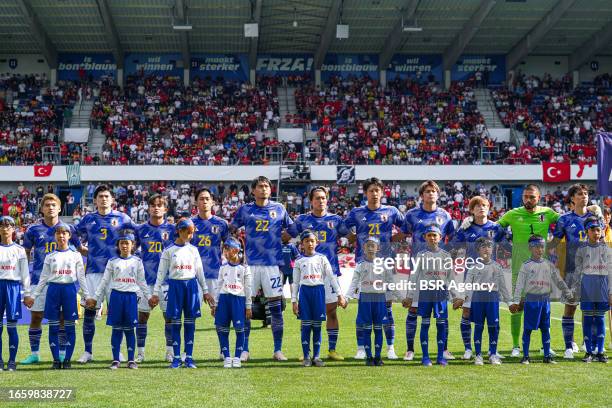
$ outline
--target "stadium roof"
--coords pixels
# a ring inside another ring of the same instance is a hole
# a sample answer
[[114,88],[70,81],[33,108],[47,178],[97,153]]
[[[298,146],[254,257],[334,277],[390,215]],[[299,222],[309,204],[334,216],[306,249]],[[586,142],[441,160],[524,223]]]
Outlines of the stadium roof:
[[[182,52],[184,58],[194,53],[311,53],[325,56],[325,52],[381,54],[381,64],[395,53],[442,54],[451,58],[462,53],[493,54],[506,54],[517,63],[527,55],[571,55],[570,61],[595,55],[612,55],[612,1],[608,0],[0,0],[0,53],[41,53],[52,58],[59,52],[113,52],[116,56],[131,52]],[[243,24],[259,21],[259,36],[256,40],[245,38]],[[335,25],[340,22],[349,25],[350,37],[342,40],[335,38]],[[193,28],[189,31],[176,31],[171,25],[188,22]],[[421,26],[422,31],[403,31],[403,26]]]

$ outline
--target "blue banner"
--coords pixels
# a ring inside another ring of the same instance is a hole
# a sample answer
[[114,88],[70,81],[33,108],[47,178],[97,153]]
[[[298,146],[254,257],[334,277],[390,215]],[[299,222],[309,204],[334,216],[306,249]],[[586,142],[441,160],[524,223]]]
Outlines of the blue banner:
[[296,55],[297,54],[275,55],[265,54],[263,55],[259,55],[257,59],[256,70],[257,74],[272,76],[287,76],[299,74],[310,73],[313,69],[313,55],[304,54]]
[[60,54],[58,57],[58,80],[76,80],[80,79],[80,75],[84,75],[84,79],[90,76],[97,80],[104,76],[116,77],[116,73],[117,67],[112,54]]
[[599,194],[603,196],[612,196],[612,133],[608,132],[603,132],[598,134],[597,163],[597,189]]
[[443,82],[443,76],[442,55],[414,55],[396,54],[393,57],[387,69],[387,80],[392,80],[397,78],[404,79],[417,79],[421,82],[428,81],[429,77],[433,76],[434,81]]
[[346,78],[351,76],[362,77],[366,75],[374,79],[379,79],[378,55],[373,55],[335,54],[326,54],[324,62],[321,68],[321,80],[324,82],[334,76],[340,76]]
[[125,56],[125,75],[134,75],[142,72],[146,75],[155,75],[179,77],[183,78],[183,68],[177,66],[177,62],[182,60],[181,55],[177,53],[171,54],[155,54],[133,53]]
[[244,82],[249,80],[248,56],[245,54],[194,54],[192,57],[190,71],[191,81],[197,77],[203,79],[207,77],[214,79],[221,77],[225,80],[238,81]]
[[490,84],[500,84],[505,81],[506,74],[505,59],[505,55],[462,55],[453,66],[451,72],[451,80],[459,80],[464,81],[469,79],[475,77],[476,73],[480,72],[482,76],[482,80]]

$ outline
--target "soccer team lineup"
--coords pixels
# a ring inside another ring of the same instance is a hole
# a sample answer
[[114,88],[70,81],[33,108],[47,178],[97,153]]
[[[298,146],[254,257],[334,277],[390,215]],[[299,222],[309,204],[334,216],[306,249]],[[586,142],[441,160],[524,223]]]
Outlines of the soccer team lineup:
[[[562,215],[540,204],[540,187],[530,183],[523,188],[522,206],[506,212],[496,223],[488,219],[490,202],[479,195],[469,200],[469,215],[455,227],[448,212],[437,206],[440,188],[434,180],[424,181],[418,189],[419,204],[403,214],[394,206],[382,204],[384,182],[373,177],[363,181],[364,201],[344,217],[328,212],[329,189],[320,185],[309,188],[310,211],[292,219],[283,205],[271,199],[273,182],[261,175],[251,182],[253,200],[239,207],[230,223],[213,213],[216,197],[209,188],[200,188],[195,195],[197,214],[167,222],[168,198],[157,193],[148,197],[148,221],[138,225],[126,214],[115,210],[112,186],[99,184],[93,194],[95,209],[74,225],[60,221],[61,201],[53,192],[44,195],[40,205],[41,219],[27,228],[22,246],[14,242],[16,223],[9,215],[0,217],[0,313],[6,320],[0,328],[0,340],[6,326],[8,345],[0,356],[0,370],[19,371],[17,366],[38,365],[61,371],[93,362],[97,312],[106,303],[106,324],[113,329],[107,343],[113,354],[109,369],[139,369],[154,355],[164,356],[170,369],[197,369],[196,321],[211,314],[218,341],[215,346],[220,368],[249,367],[251,325],[257,301],[269,317],[272,339],[268,346],[271,358],[280,364],[299,364],[286,358],[283,346],[301,344],[300,366],[321,367],[346,359],[336,350],[339,334],[356,340],[355,358],[367,366],[383,366],[383,349],[386,344],[386,359],[452,367],[456,358],[448,349],[448,336],[460,336],[464,346],[463,360],[475,365],[500,365],[506,357],[518,364],[556,364],[555,357],[592,364],[605,363],[606,323],[612,304],[612,244],[609,240],[610,209],[590,204],[588,186],[574,183],[567,192],[573,210]],[[347,289],[341,289],[338,241],[342,236],[355,243],[355,267]],[[163,315],[166,350],[146,348],[149,317],[158,307]],[[398,356],[394,347],[395,333],[394,306],[406,308],[406,351]],[[285,304],[299,321],[299,338],[288,342],[284,334]],[[350,303],[357,305],[355,331],[342,330],[342,310]],[[31,314],[27,342],[20,342],[17,326],[23,315],[22,302]],[[551,325],[560,324],[565,349],[557,353],[551,349]],[[541,332],[541,359],[530,354],[532,332]],[[512,351],[504,357],[497,348],[500,336],[512,337]],[[564,307],[561,322],[550,319],[554,302]],[[501,303],[511,312],[510,327],[501,324]],[[461,313],[460,327],[449,325],[449,313]],[[42,362],[41,348],[49,346],[53,361]],[[17,362],[18,348],[29,347],[29,357]],[[327,333],[327,352],[321,352],[324,325]],[[290,283],[290,303],[284,299],[284,284]],[[485,328],[488,334],[488,348],[483,350]],[[583,320],[575,327],[578,308]],[[579,356],[581,343],[585,353]]]

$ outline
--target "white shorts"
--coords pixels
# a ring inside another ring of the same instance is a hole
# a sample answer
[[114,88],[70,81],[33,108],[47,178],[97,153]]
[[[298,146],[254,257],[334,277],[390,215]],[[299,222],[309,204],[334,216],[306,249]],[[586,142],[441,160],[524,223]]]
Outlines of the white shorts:
[[[160,300],[159,302],[159,306],[162,312],[165,313],[167,304],[168,288],[168,284],[163,284],[161,287],[161,293],[159,296]],[[151,308],[149,307],[148,300],[138,291],[138,312],[151,313]],[[148,285],[150,295],[155,295],[154,290],[154,285]]]
[[[93,297],[96,291],[102,280],[104,273],[91,273],[85,275],[88,290],[91,297]],[[106,293],[103,294],[103,300],[95,299],[98,301],[96,305],[96,309],[100,309],[103,301],[109,302],[108,301],[109,290],[107,289]],[[85,307],[86,298],[81,295],[81,301],[80,303],[82,307]]]
[[261,287],[266,298],[279,297],[283,295],[282,275],[278,267],[279,266],[272,266],[252,265],[250,267],[253,279],[253,294],[254,296]]
[[325,290],[325,303],[328,304],[337,303],[338,299],[338,293],[335,292],[331,284],[331,280],[330,279],[326,279],[324,284]]
[[[44,312],[46,300],[46,295],[48,287],[48,285],[45,286],[45,287],[35,299],[32,308],[29,310],[32,312]],[[34,288],[32,288],[32,293],[34,290]]]

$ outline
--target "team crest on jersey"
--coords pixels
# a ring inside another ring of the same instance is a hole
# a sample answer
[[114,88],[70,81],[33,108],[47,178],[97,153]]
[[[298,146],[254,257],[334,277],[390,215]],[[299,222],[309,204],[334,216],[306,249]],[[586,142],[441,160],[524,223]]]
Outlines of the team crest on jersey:
[[334,223],[333,221],[329,221],[327,222],[327,226],[329,229],[333,229],[334,227]]
[[111,226],[115,227],[118,226],[119,222],[116,218],[113,218],[111,221]]
[[388,215],[386,214],[382,214],[381,216],[381,220],[383,223],[388,221]]
[[269,214],[270,218],[275,219],[277,215],[276,211],[274,210],[270,211]]
[[169,239],[169,234],[168,232],[164,232],[161,234],[162,240],[164,240],[165,241]]
[[218,234],[219,232],[219,227],[217,226],[212,226],[211,228],[211,232],[214,234]]
[[436,216],[435,220],[437,224],[441,226],[444,222],[444,218],[440,216]]
[[540,223],[541,222],[545,221],[544,220],[545,215],[543,214],[539,214]]
[[488,232],[487,230],[487,234],[489,238],[489,239],[493,239],[495,233],[494,230],[489,230]]

